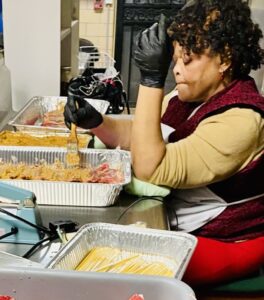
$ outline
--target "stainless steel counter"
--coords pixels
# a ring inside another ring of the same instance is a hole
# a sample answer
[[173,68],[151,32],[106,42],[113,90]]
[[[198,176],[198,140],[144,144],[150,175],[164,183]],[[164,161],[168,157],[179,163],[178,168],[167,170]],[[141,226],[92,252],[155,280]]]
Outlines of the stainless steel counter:
[[61,206],[39,206],[41,214],[43,225],[48,227],[48,222],[63,219],[65,220],[70,219],[77,222],[81,225],[92,222],[120,223],[121,224],[130,224],[138,222],[144,222],[147,227],[159,229],[168,229],[168,225],[166,216],[165,209],[162,203],[151,199],[146,199],[132,205],[124,214],[118,222],[118,220],[121,215],[128,206],[134,203],[138,198],[124,193],[121,193],[117,202],[114,206],[106,207],[83,207]]
[[[137,202],[137,197],[122,192],[119,197],[117,202],[114,206],[108,207],[85,207],[63,206],[48,206],[40,205],[38,206],[42,221],[42,224],[48,228],[50,221],[71,220],[78,223],[79,227],[87,223],[97,222],[127,224],[139,224],[151,228],[167,230],[169,228],[165,206],[161,202],[151,199],[146,199]],[[54,242],[45,244],[33,254],[30,258],[32,261],[39,262],[45,266],[56,253],[62,245],[58,240]],[[19,256],[23,256],[33,245],[14,244],[8,243],[0,243],[0,250]]]

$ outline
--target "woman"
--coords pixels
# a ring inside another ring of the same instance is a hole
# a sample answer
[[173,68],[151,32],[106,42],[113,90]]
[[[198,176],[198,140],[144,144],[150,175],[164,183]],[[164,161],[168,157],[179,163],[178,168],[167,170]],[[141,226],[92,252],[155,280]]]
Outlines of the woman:
[[[261,30],[252,22],[248,5],[240,0],[195,0],[182,9],[167,30],[165,18],[161,17],[159,24],[155,24],[137,36],[134,58],[141,73],[141,79],[135,115],[133,122],[125,120],[119,122],[108,117],[103,117],[84,101],[79,101],[80,110],[76,110],[73,99],[69,99],[65,112],[66,125],[75,122],[80,126],[91,129],[109,148],[118,146],[131,150],[133,170],[137,178],[158,185],[169,187],[173,189],[168,201],[173,205],[177,216],[175,227],[179,230],[190,232],[198,236],[198,245],[183,279],[192,286],[197,285],[222,282],[244,276],[256,271],[264,262],[264,188],[260,181],[264,170],[264,99],[259,95],[254,82],[248,75],[252,69],[258,69],[264,62],[264,52],[259,45],[259,41],[262,36]],[[178,95],[171,99],[164,114],[161,119],[162,100],[164,95],[164,84],[172,57],[175,65],[173,70],[175,77]],[[160,122],[170,126],[174,131],[168,136],[169,144],[165,143],[161,130]]]

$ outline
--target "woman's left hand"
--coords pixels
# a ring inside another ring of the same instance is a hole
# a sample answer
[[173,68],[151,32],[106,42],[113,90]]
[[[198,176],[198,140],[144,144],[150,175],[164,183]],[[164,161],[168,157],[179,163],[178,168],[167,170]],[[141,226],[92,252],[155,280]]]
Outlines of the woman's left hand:
[[139,33],[139,34],[136,38],[135,44],[134,59],[136,64],[139,68],[141,73],[141,84],[145,86],[152,87],[160,88],[164,87],[165,82],[172,56],[172,44],[170,41],[166,30],[167,30],[166,18],[162,13],[159,23],[155,23],[149,28]]

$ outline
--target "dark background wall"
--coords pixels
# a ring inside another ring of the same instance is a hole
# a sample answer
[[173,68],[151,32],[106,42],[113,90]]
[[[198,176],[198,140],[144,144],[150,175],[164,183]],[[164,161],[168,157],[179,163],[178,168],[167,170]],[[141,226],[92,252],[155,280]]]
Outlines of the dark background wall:
[[[126,91],[127,91],[129,103],[131,107],[135,107],[137,97],[140,75],[138,70],[134,63],[132,55],[133,51],[133,45],[135,37],[140,30],[148,27],[158,20],[161,13],[162,13],[169,17],[174,16],[179,9],[185,4],[186,0],[119,0],[117,6],[117,18],[115,44],[115,57],[117,70],[120,71],[122,80]],[[172,70],[169,70],[169,72],[165,88],[167,93],[176,85],[172,74]]]

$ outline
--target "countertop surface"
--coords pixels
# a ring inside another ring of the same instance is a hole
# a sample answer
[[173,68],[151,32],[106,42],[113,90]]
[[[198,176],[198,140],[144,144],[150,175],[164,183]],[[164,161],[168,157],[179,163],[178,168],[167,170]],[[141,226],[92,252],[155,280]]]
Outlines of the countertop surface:
[[[48,227],[50,222],[59,221],[65,221],[70,220],[78,224],[77,229],[83,225],[89,223],[99,222],[117,224],[141,226],[150,228],[168,230],[169,228],[165,205],[160,201],[149,198],[144,198],[144,199],[129,195],[122,191],[116,202],[113,206],[105,207],[87,207],[65,206],[38,205],[35,209],[40,215],[43,226]],[[52,242],[46,242],[28,257],[32,261],[40,263],[45,267],[63,245],[58,239]],[[24,244],[6,243],[0,242],[0,251],[2,251],[22,257],[33,245]]]

